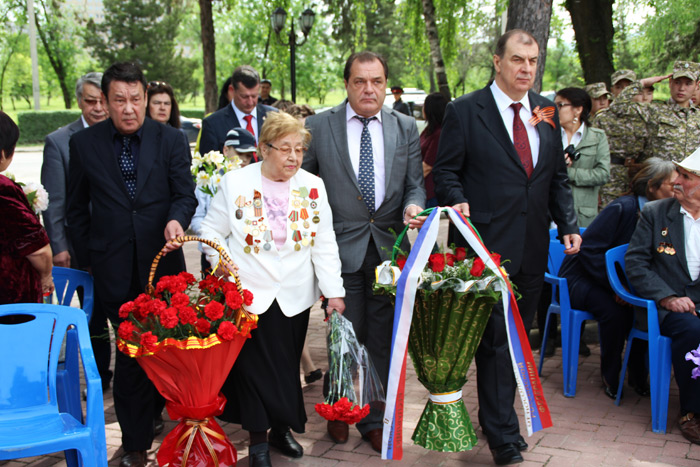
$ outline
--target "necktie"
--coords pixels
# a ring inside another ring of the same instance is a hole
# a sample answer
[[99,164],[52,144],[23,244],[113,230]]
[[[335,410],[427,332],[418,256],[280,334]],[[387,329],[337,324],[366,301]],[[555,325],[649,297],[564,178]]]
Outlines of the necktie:
[[254,137],[256,133],[255,132],[252,125],[252,120],[253,116],[251,115],[246,115],[243,117],[246,122],[247,122],[246,130],[250,132]]
[[368,127],[369,122],[376,119],[376,117],[365,118],[355,115],[354,118],[357,118],[363,125],[363,129],[361,137],[358,182],[362,196],[371,215],[373,215],[375,211],[374,171],[373,150],[371,136]]
[[522,103],[518,103],[510,104],[514,111],[513,130],[513,141],[516,150],[529,179],[533,171],[533,161],[527,131],[519,115],[519,112],[522,107]]
[[122,136],[122,150],[119,159],[119,166],[129,195],[131,199],[134,199],[136,188],[136,170],[130,145],[131,136]]

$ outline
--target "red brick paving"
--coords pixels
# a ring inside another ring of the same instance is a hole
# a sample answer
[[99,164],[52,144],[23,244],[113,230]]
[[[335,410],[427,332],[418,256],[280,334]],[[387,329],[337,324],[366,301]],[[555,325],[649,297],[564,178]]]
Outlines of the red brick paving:
[[[522,466],[665,466],[700,466],[700,446],[693,445],[683,438],[676,425],[676,415],[679,411],[677,388],[672,380],[669,407],[668,431],[665,435],[651,432],[650,399],[638,397],[631,388],[627,387],[621,406],[617,407],[601,391],[599,367],[599,346],[588,343],[593,353],[588,358],[580,357],[576,398],[564,398],[562,393],[561,353],[559,349],[554,357],[545,360],[542,378],[543,389],[552,413],[554,426],[525,439],[531,447],[523,454],[525,461]],[[356,430],[351,429],[349,442],[343,446],[332,443],[325,432],[325,421],[313,411],[313,404],[322,401],[320,381],[304,387],[308,420],[305,433],[295,436],[305,449],[305,455],[300,459],[290,459],[272,451],[272,461],[275,466],[318,466],[322,467],[398,465],[436,466],[493,465],[489,449],[478,425],[474,368],[469,371],[469,380],[463,389],[464,399],[479,438],[478,445],[471,451],[459,453],[436,453],[412,444],[410,437],[427,398],[427,393],[417,380],[409,362],[406,386],[406,405],[404,425],[404,459],[400,461],[382,461],[366,442],[361,440]],[[120,457],[120,430],[115,418],[111,391],[107,391],[104,396],[109,466],[118,466]],[[312,310],[308,339],[313,359],[324,371],[327,367],[325,352],[325,331],[319,310]],[[33,467],[66,466],[62,453],[0,462],[1,467]],[[237,425],[222,423],[223,428],[238,450],[239,464],[243,467],[248,465],[247,453],[248,443],[247,434]],[[149,454],[150,466],[156,466],[155,453],[164,436],[176,424],[168,420],[165,433],[157,438]],[[595,339],[594,323],[586,334],[588,341]],[[192,258],[187,264],[198,264],[196,251],[187,255]],[[524,423],[520,407],[521,427]],[[536,360],[540,355],[535,351]]]

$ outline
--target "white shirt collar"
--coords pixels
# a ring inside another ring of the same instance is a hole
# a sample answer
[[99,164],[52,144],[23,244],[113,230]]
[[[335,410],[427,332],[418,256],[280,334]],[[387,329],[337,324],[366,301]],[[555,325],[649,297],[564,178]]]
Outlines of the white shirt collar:
[[494,79],[490,87],[496,103],[498,109],[501,113],[505,111],[509,106],[515,102],[520,102],[530,115],[531,112],[531,108],[527,92],[524,96],[520,101],[515,101],[505,94],[498,86]]
[[[354,118],[354,116],[358,115],[352,108],[348,101],[347,103],[346,101],[346,121],[352,121],[350,120]],[[381,110],[376,114],[373,116],[376,117],[381,124],[382,120],[382,114]]]
[[82,114],[81,115],[81,119],[83,126],[83,128],[88,128],[89,126],[89,125]]
[[693,222],[695,222],[700,221],[700,218],[696,219],[693,216],[690,212],[688,212],[681,204],[680,208],[680,212],[686,217]]
[[249,113],[251,114],[246,114],[236,107],[233,100],[232,99],[230,104],[236,115],[238,120],[241,127],[245,128],[246,123],[243,117],[247,115],[252,115],[255,121],[256,119],[257,122],[257,106],[253,108],[253,110]]

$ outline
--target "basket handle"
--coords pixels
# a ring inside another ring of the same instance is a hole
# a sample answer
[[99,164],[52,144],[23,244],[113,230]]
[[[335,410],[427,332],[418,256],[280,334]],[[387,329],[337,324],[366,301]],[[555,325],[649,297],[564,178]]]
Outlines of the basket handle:
[[[406,225],[403,230],[398,236],[392,249],[392,254],[391,261],[392,265],[396,265],[396,259],[400,250],[400,246],[405,236],[409,229],[409,225]],[[430,215],[431,212],[436,209],[444,209],[441,207],[435,207],[431,208],[428,208],[423,211],[413,218],[425,215]],[[481,239],[480,235],[472,223],[469,217],[465,217],[466,221],[472,227],[479,237]]]
[[[233,264],[233,262],[222,246],[211,240],[195,236],[182,235],[184,236],[179,236],[167,243],[184,243],[194,241],[203,243],[215,249],[220,255],[220,260],[222,259],[226,262]],[[146,293],[151,294],[154,292],[153,281],[158,264],[163,255],[163,251],[160,251],[153,260],[150,270],[146,289]],[[234,278],[238,291],[242,295],[243,293],[243,289],[239,279],[238,274],[229,272]]]

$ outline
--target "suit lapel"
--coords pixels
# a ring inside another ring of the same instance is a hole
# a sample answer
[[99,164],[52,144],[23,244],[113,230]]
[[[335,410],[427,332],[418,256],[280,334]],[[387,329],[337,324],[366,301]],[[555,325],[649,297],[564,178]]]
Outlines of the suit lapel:
[[348,145],[347,125],[345,108],[346,100],[342,104],[331,110],[331,114],[328,120],[330,127],[330,133],[336,147],[335,155],[337,153],[341,161],[339,161],[346,171],[350,180],[351,180],[359,192],[359,184],[350,160]]
[[258,104],[257,107],[257,127],[258,135],[262,134],[261,133],[261,130],[265,120],[267,112],[266,108],[262,104]]
[[155,159],[158,155],[158,143],[161,137],[161,130],[158,124],[146,118],[143,125],[142,138],[140,145],[139,157],[137,169],[137,182],[135,200],[139,196],[147,180]]
[[685,246],[685,241],[684,222],[683,215],[680,211],[679,202],[674,202],[669,205],[669,209],[667,213],[668,225],[663,227],[668,228],[668,235],[670,242],[675,250],[675,256],[680,263],[682,270],[690,280],[690,274],[688,270]]
[[398,128],[397,119],[393,112],[387,112],[382,107],[382,121],[384,145],[385,173],[385,192],[388,192],[391,179],[391,172],[397,145],[396,139],[398,134]]
[[490,89],[487,87],[482,90],[476,104],[481,107],[479,117],[487,130],[491,133],[511,159],[522,169],[523,174],[526,174],[525,170],[515,149],[504,123]]

